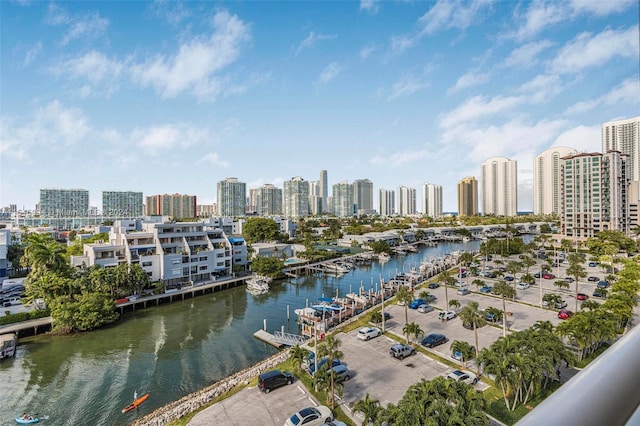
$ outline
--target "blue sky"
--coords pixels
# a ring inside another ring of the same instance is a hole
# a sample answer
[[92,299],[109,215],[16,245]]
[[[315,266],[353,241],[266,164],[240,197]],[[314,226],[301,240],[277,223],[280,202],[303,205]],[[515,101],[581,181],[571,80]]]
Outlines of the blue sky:
[[465,176],[479,176],[481,161],[498,154],[518,161],[519,210],[531,210],[533,156],[552,146],[565,145],[584,151],[601,151],[600,123],[640,114],[638,1],[397,1],[258,1],[236,2],[172,1],[54,2],[0,1],[1,46],[0,104],[1,178],[0,207],[13,203],[32,210],[39,199],[39,188],[82,188],[90,191],[91,205],[100,207],[102,190],[142,191],[146,195],[178,192],[197,196],[200,204],[215,202],[217,181],[235,176],[253,189],[267,183],[278,185],[295,176],[317,181],[321,169],[328,170],[329,184],[367,178],[373,181],[376,201],[378,190],[410,186],[419,190],[425,182],[443,185],[444,211],[456,211],[456,183]]

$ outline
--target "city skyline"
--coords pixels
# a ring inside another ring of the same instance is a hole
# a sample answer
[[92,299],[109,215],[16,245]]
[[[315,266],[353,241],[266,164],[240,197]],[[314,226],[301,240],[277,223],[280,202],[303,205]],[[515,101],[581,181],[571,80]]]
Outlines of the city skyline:
[[581,152],[602,152],[602,123],[637,116],[640,97],[638,69],[638,4],[633,1],[589,2],[384,2],[245,3],[179,2],[4,2],[0,16],[2,61],[0,111],[1,169],[0,208],[15,203],[19,208],[34,209],[41,188],[82,188],[89,191],[90,206],[100,206],[102,191],[141,192],[147,195],[182,193],[197,195],[199,205],[217,203],[216,185],[227,176],[236,176],[251,190],[270,183],[280,188],[293,176],[316,182],[322,169],[329,173],[323,188],[367,178],[374,184],[372,205],[377,208],[379,189],[420,188],[427,182],[442,186],[443,211],[457,211],[457,183],[468,175],[480,179],[480,164],[489,157],[504,156],[518,162],[518,211],[533,211],[533,164],[535,156],[553,146],[566,146]]

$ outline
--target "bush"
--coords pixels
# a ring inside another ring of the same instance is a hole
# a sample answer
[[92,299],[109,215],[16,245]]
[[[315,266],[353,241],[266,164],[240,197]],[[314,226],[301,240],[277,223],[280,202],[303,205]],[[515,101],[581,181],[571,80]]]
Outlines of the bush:
[[41,318],[46,317],[50,315],[48,308],[43,310],[36,310],[28,312],[23,312],[12,314],[7,315],[0,317],[0,325],[6,325]]

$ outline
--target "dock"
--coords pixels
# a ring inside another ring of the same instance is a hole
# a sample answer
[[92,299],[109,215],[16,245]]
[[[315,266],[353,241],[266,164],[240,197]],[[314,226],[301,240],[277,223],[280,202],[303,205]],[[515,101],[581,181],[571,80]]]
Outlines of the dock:
[[256,338],[279,349],[283,348],[285,345],[276,340],[275,336],[272,334],[264,330],[261,329],[257,331],[252,335]]

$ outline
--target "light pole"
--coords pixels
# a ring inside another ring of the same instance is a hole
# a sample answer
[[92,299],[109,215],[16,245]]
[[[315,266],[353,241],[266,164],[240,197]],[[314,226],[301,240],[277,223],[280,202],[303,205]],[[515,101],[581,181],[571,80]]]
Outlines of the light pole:
[[380,275],[380,280],[382,296],[381,305],[382,325],[382,332],[384,335],[385,329],[385,322],[384,309],[385,291],[384,286],[384,282]]
[[543,276],[542,270],[542,266],[540,266],[539,286],[539,303],[542,308],[542,274]]

